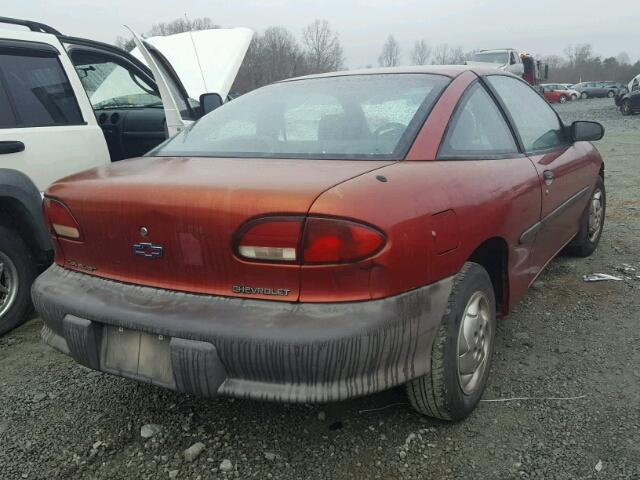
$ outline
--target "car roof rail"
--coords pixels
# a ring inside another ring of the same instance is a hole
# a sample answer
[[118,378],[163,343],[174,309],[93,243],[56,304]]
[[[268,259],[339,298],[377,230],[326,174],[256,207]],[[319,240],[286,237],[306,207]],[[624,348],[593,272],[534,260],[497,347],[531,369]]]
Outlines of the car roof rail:
[[62,34],[57,30],[45,24],[38,22],[7,17],[0,16],[0,23],[18,25],[23,26],[28,28],[32,31],[37,32],[52,34],[57,36]]

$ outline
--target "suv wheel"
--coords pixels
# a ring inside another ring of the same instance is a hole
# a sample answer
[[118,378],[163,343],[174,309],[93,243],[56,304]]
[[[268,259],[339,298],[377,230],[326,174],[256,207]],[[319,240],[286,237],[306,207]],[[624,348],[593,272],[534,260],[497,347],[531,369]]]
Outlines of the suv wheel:
[[588,94],[586,92],[582,92],[581,95],[581,99],[586,99],[588,98]]
[[31,285],[37,275],[37,270],[30,251],[16,232],[7,228],[0,226],[0,336],[24,322],[31,307],[30,292]]
[[629,99],[625,99],[621,104],[620,108],[623,115],[630,115],[631,113],[631,104]]
[[586,257],[591,255],[596,249],[599,243],[604,225],[606,210],[606,192],[603,179],[599,176],[589,202],[582,215],[580,222],[580,230],[568,248],[568,253],[581,257]]
[[460,420],[468,416],[475,408],[484,392],[491,364],[496,326],[496,312],[494,291],[489,275],[483,267],[475,263],[467,262],[454,280],[452,291],[449,297],[447,308],[433,342],[431,357],[431,372],[407,383],[406,389],[409,400],[414,409],[425,415],[444,420]]

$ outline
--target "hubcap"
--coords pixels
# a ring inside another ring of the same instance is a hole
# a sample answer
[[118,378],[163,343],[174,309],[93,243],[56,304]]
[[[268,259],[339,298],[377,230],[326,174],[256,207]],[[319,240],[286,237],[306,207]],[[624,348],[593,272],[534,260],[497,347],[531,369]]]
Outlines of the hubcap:
[[628,113],[630,110],[630,103],[627,101],[625,101],[622,105],[622,109],[624,113]]
[[14,302],[17,294],[18,284],[18,275],[16,267],[9,257],[0,251],[0,319],[4,316]]
[[470,298],[465,309],[461,320],[457,345],[457,360],[458,380],[461,388],[465,394],[470,395],[474,393],[480,385],[488,364],[492,338],[489,301],[483,292],[477,291]]
[[588,227],[589,239],[591,243],[594,243],[600,233],[601,225],[602,227],[603,216],[602,191],[597,188],[592,197],[589,209],[589,220]]

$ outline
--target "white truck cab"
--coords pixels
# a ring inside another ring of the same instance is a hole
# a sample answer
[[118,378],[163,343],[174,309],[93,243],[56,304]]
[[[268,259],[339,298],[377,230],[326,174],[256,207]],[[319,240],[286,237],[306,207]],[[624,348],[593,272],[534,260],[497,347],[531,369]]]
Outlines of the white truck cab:
[[30,306],[30,286],[37,273],[50,263],[52,252],[49,236],[42,218],[40,193],[53,181],[83,170],[142,155],[220,104],[227,96],[250,43],[253,32],[245,28],[207,30],[144,40],[135,35],[137,49],[133,54],[104,43],[63,35],[52,27],[37,22],[0,17],[0,335],[22,322]]
[[482,50],[472,55],[471,59],[466,62],[466,64],[472,66],[498,68],[502,70],[507,71],[516,75],[522,77],[524,73],[524,66],[520,54],[516,49],[509,48],[500,49]]

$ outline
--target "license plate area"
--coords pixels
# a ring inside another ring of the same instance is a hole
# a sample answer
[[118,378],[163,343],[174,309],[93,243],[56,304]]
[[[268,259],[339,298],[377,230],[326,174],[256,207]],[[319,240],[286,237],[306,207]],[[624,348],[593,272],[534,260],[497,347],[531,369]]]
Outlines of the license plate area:
[[171,362],[170,338],[165,336],[146,333],[113,326],[105,325],[103,330],[101,352],[101,369],[107,372],[166,387],[173,388],[175,384]]

